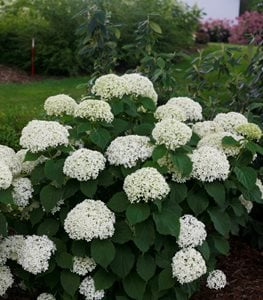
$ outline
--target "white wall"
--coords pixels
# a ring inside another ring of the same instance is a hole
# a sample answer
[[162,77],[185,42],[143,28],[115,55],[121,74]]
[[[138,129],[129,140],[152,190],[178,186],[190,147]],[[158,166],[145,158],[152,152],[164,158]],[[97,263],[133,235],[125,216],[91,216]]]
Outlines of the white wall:
[[235,19],[239,14],[239,12],[240,0],[181,0],[184,2],[190,5],[192,5],[197,4],[200,9],[201,7],[206,14],[203,18],[204,19],[210,18],[231,19]]

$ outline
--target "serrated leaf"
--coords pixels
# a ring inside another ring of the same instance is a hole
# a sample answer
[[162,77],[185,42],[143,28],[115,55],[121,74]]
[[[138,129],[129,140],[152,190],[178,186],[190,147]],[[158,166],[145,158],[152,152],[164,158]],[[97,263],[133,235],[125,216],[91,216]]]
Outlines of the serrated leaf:
[[111,263],[110,265],[112,272],[121,278],[123,278],[127,276],[130,272],[134,264],[135,260],[135,256],[129,246],[125,245],[121,246],[117,246],[116,249],[116,254],[114,259]]
[[112,238],[112,240],[114,243],[123,244],[131,240],[132,240],[133,236],[132,232],[130,228],[126,222],[122,221],[115,223],[115,230],[114,234]]
[[225,188],[223,184],[218,182],[214,182],[210,183],[206,183],[205,185],[205,188],[207,192],[216,202],[219,206],[224,206],[225,202]]
[[40,201],[43,206],[45,210],[45,211],[49,212],[51,209],[55,207],[60,200],[62,200],[63,191],[62,189],[58,189],[53,186],[49,185],[47,185],[43,187],[40,192]]
[[223,136],[222,142],[222,146],[238,146],[236,147],[240,146],[240,143],[232,137],[230,136],[225,136],[224,138]]
[[107,204],[107,205],[112,211],[117,212],[121,212],[125,211],[128,206],[130,203],[128,200],[127,196],[126,196],[125,192],[119,192],[115,194],[114,194]]
[[41,183],[46,180],[46,178],[44,170],[44,164],[43,164],[36,166],[31,173],[31,176],[30,176],[32,184],[35,185],[39,184],[40,183]]
[[146,285],[146,284],[135,272],[130,274],[123,280],[123,285],[124,289],[128,296],[132,298],[133,299],[141,299],[144,293]]
[[205,211],[209,204],[209,200],[205,192],[201,191],[200,192],[188,194],[187,198],[187,202],[192,211],[194,212],[196,216],[197,216],[203,212]]
[[167,150],[165,146],[163,145],[159,145],[155,147],[153,151],[152,156],[153,160],[156,161],[163,157],[167,152]]
[[140,256],[137,260],[136,268],[137,272],[142,279],[146,281],[147,281],[154,276],[156,268],[156,266],[154,258],[150,255],[149,254],[145,254],[145,255]]
[[0,203],[9,204],[14,204],[13,195],[12,197],[12,192],[11,188],[4,190],[0,190]]
[[80,284],[80,278],[77,274],[71,273],[73,272],[63,270],[61,273],[60,278],[60,279],[62,286],[67,293],[72,296],[74,296],[74,295],[78,289]]
[[161,212],[155,213],[154,212],[153,217],[156,227],[157,231],[161,234],[166,235],[171,235],[177,238],[178,238],[180,229],[180,226],[178,212],[175,212],[167,208],[163,208]]
[[92,142],[103,150],[105,149],[105,148],[109,143],[111,139],[111,136],[107,130],[103,128],[100,128],[92,130],[89,136],[89,137]]
[[141,98],[141,102],[144,108],[150,111],[155,111],[156,107],[156,105],[152,99],[148,98]]
[[117,115],[123,112],[124,110],[124,103],[122,101],[118,100],[116,101],[111,101],[110,103],[112,111],[114,115]]
[[112,286],[115,281],[115,278],[112,273],[106,271],[102,269],[99,269],[95,274],[93,277],[95,284],[96,290],[103,290],[108,289]]
[[185,154],[175,154],[171,156],[173,164],[174,164],[177,170],[181,173],[183,177],[185,177],[189,176],[192,171],[192,162],[190,158]]
[[48,179],[56,181],[59,185],[62,185],[64,181],[65,177],[64,173],[63,172],[63,168],[65,160],[66,159],[61,159],[57,160],[49,160],[45,162],[44,170],[45,174]]
[[114,258],[115,254],[115,248],[112,242],[108,240],[93,240],[91,243],[91,256],[95,261],[97,263],[103,267],[105,268],[111,263]]
[[222,235],[224,236],[228,235],[231,227],[231,222],[229,217],[227,213],[222,211],[217,208],[212,208],[214,209],[209,209],[208,212],[216,230]]
[[133,204],[130,204],[127,208],[126,212],[126,216],[129,222],[129,223],[133,225],[141,222],[147,219],[150,215],[150,209],[148,204],[146,203],[137,203]]
[[263,147],[262,147],[259,145],[250,141],[245,144],[246,149],[247,149],[253,153],[253,154],[258,153],[262,155],[263,155]]
[[130,128],[131,126],[129,122],[121,119],[115,118],[111,124],[113,125],[113,132],[117,135],[118,135],[124,132]]
[[137,247],[143,252],[147,252],[152,245],[154,244],[155,236],[155,231],[153,222],[149,219],[145,221],[136,225],[135,226],[135,231],[134,242]]
[[98,184],[97,180],[88,180],[90,181],[86,181],[80,182],[80,189],[83,194],[88,197],[91,198],[94,196],[97,190],[97,184]]

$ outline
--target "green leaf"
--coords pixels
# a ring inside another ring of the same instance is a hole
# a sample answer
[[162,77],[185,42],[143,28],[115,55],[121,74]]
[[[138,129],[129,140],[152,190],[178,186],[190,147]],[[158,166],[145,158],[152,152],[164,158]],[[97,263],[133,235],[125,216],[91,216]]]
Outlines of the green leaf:
[[72,269],[73,265],[73,259],[72,255],[68,254],[70,253],[64,252],[58,252],[56,255],[56,261],[59,267],[67,269]]
[[188,192],[186,184],[182,183],[178,183],[172,182],[170,184],[170,190],[171,188],[170,194],[170,198],[171,200],[177,202],[175,203],[180,203],[185,200],[187,196],[187,192]]
[[230,248],[229,243],[224,237],[216,235],[217,236],[212,236],[215,248],[219,251],[219,253],[223,254],[224,255],[228,255]]
[[112,124],[114,128],[113,129],[113,133],[114,131],[115,135],[118,135],[128,130],[131,126],[129,122],[121,119],[115,118],[111,124]]
[[119,192],[115,194],[114,194],[107,204],[107,205],[112,211],[117,212],[124,212],[130,203],[128,200],[127,196],[126,196],[125,192],[121,191],[123,192]]
[[99,128],[94,130],[90,133],[89,137],[92,142],[103,150],[105,149],[105,148],[109,143],[111,139],[111,136],[107,130],[103,128]]
[[150,20],[149,25],[153,31],[159,34],[162,34],[162,30],[160,26],[156,23],[152,21],[151,22]]
[[5,217],[1,212],[0,214],[0,236],[4,236],[3,237],[7,236],[7,222]]
[[115,223],[115,230],[114,234],[112,238],[112,240],[114,243],[123,244],[131,240],[132,240],[133,236],[132,232],[129,226],[126,222],[122,221]]
[[79,182],[75,180],[68,180],[64,188],[63,189],[63,199],[67,199],[75,195],[76,193],[79,189]]
[[133,225],[141,222],[147,219],[150,215],[150,209],[148,204],[146,203],[137,203],[133,204],[130,204],[127,209],[126,212],[126,216],[129,222],[129,223]]
[[167,152],[167,150],[165,146],[163,145],[159,145],[155,147],[153,151],[152,156],[153,160],[156,161],[163,157]]
[[230,202],[232,203],[230,204],[236,216],[240,217],[244,214],[245,210],[244,206],[241,203],[238,199],[234,199]]
[[207,241],[204,241],[201,246],[198,246],[198,250],[202,255],[204,257],[206,261],[208,261],[210,256],[210,249],[208,244]]
[[43,164],[36,166],[31,173],[31,181],[33,185],[36,185],[46,180],[46,178],[44,170],[44,164]]
[[80,189],[83,194],[88,197],[91,198],[94,196],[97,190],[97,184],[98,184],[97,180],[88,180],[90,181],[86,181],[80,182]]
[[57,232],[59,228],[59,222],[57,220],[49,218],[47,218],[38,226],[37,230],[37,234],[40,235],[54,236]]
[[143,296],[145,290],[146,284],[135,272],[130,274],[123,280],[123,285],[124,289],[128,296],[132,298],[133,299],[141,299]]
[[156,110],[156,106],[153,100],[149,98],[143,97],[145,98],[141,98],[141,102],[144,108],[150,111],[154,111]]
[[127,276],[130,272],[134,264],[135,260],[135,256],[129,246],[125,245],[121,246],[117,246],[116,249],[116,254],[114,259],[111,263],[110,265],[112,272],[121,278],[123,278]]
[[179,216],[179,212],[171,210],[168,208],[163,208],[161,212],[154,213],[153,216],[157,231],[161,234],[166,235],[171,235],[177,238],[178,238],[180,229]]
[[218,182],[213,182],[211,183],[207,183],[204,185],[207,192],[216,202],[219,206],[223,206],[225,203],[225,188],[223,184]]
[[230,136],[225,136],[222,140],[222,146],[238,146],[236,147],[240,146],[240,143],[232,137]]
[[74,240],[72,241],[71,250],[73,255],[76,256],[84,257],[87,256],[89,252],[87,251],[89,250],[88,243],[85,241],[80,241]]
[[80,133],[87,132],[85,131],[89,131],[93,128],[92,127],[91,123],[87,122],[83,123],[80,123],[77,128],[77,132]]
[[28,150],[27,150],[24,160],[25,161],[34,161],[38,159],[41,155],[41,153],[33,153]]
[[106,271],[102,269],[99,269],[95,274],[93,277],[95,284],[96,291],[97,290],[104,290],[108,289],[112,286],[115,281],[115,278],[112,273]]
[[137,272],[142,279],[146,281],[147,281],[154,276],[156,268],[156,266],[154,258],[150,255],[149,254],[145,254],[145,255],[140,256],[137,260],[136,268]]
[[217,208],[212,208],[214,209],[209,209],[208,212],[216,230],[222,235],[224,236],[228,235],[231,227],[231,221],[227,213],[222,211]]
[[238,180],[243,186],[249,190],[253,189],[255,185],[257,177],[257,173],[256,172],[253,168],[249,167],[235,167],[234,170],[234,172]]
[[105,268],[111,263],[114,258],[115,254],[115,248],[112,242],[108,240],[93,240],[91,243],[91,257],[100,265]]
[[133,130],[134,134],[141,135],[145,136],[150,135],[154,127],[154,124],[144,123],[141,124],[136,126],[135,126]]
[[126,114],[132,117],[136,117],[140,114],[138,114],[136,105],[133,100],[127,99],[125,99],[124,102],[125,102],[124,106],[124,110]]
[[185,154],[176,154],[171,156],[173,162],[176,168],[184,177],[189,176],[192,171],[192,163],[189,157]]
[[53,186],[49,185],[47,185],[43,187],[40,192],[40,201],[46,211],[48,212],[57,205],[58,202],[63,199],[62,194],[63,196],[63,191],[62,189],[58,189]]
[[63,288],[69,295],[74,296],[74,295],[78,289],[80,284],[80,277],[77,275],[69,271],[64,270],[61,272],[60,279],[61,283]]
[[43,211],[42,207],[35,209],[32,211],[31,211],[30,215],[30,219],[32,226],[33,226],[40,222],[42,219],[44,215],[44,211]]
[[263,147],[262,147],[259,145],[250,141],[245,144],[246,149],[247,149],[253,153],[253,154],[258,153],[262,155],[263,155]]
[[66,159],[61,159],[57,160],[49,160],[45,162],[45,165],[44,170],[45,174],[48,179],[56,181],[59,185],[62,185],[64,182],[65,177],[63,172],[63,168],[65,160]]
[[9,204],[14,204],[12,193],[12,192],[11,188],[4,190],[0,190],[0,203]]
[[137,247],[143,252],[147,252],[152,245],[154,244],[155,236],[155,231],[153,222],[149,219],[145,221],[136,225],[135,226],[135,233],[134,242]]
[[159,273],[158,281],[159,291],[166,290],[172,288],[175,284],[176,280],[172,277],[172,271],[171,267],[166,269],[165,269]]
[[118,100],[119,101],[111,101],[110,103],[112,111],[114,115],[117,115],[123,112],[124,110],[124,103],[122,101]]
[[195,193],[190,193],[187,198],[187,202],[192,211],[194,212],[196,216],[197,216],[206,210],[209,204],[209,200],[205,192],[204,191],[200,191]]

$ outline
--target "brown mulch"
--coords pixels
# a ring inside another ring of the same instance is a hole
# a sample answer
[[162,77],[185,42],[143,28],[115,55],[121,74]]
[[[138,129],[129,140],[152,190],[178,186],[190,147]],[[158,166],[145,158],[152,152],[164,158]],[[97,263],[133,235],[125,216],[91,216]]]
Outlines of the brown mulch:
[[12,83],[10,82],[17,83],[24,83],[43,79],[40,77],[42,76],[36,75],[33,77],[29,75],[25,72],[16,68],[12,67],[9,67],[4,65],[0,65],[0,83]]

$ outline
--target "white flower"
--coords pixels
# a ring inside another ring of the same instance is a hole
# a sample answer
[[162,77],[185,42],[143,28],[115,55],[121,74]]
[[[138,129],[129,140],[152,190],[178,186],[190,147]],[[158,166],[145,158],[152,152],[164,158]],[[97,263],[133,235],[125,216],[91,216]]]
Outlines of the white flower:
[[81,282],[79,289],[79,293],[83,295],[84,295],[86,300],[98,300],[103,299],[105,294],[104,291],[105,290],[96,290],[94,281],[92,277],[88,276]]
[[154,114],[154,116],[157,120],[161,121],[161,120],[169,118],[175,119],[182,122],[186,121],[186,115],[184,112],[181,108],[174,105],[168,104],[158,106]]
[[13,285],[14,281],[13,276],[11,272],[9,267],[7,266],[0,266],[0,296],[4,296],[8,288],[9,288]]
[[205,229],[205,225],[200,221],[198,219],[191,215],[185,215],[180,218],[180,231],[177,243],[178,243],[179,247],[183,248],[190,247],[196,247],[202,244],[206,238],[207,234],[206,230]]
[[144,168],[140,169],[129,175],[125,178],[123,188],[128,197],[128,198],[131,203],[143,201],[145,202],[157,200],[160,200],[166,197],[170,191],[169,185],[166,183],[165,179],[155,168],[149,167]]
[[185,97],[173,97],[166,103],[169,104],[174,105],[182,109],[186,116],[187,120],[193,121],[197,121],[202,119],[202,108],[200,104],[189,98]]
[[229,112],[227,113],[221,113],[217,114],[213,121],[217,123],[224,131],[229,132],[236,133],[236,128],[239,124],[240,125],[248,123],[248,122],[247,118],[243,115],[239,113],[235,112]]
[[27,126],[22,129],[22,135],[20,139],[20,145],[34,153],[48,149],[50,147],[56,147],[60,145],[66,145],[69,143],[68,138],[69,134],[67,129],[56,121],[48,121],[34,120],[29,122]]
[[115,215],[107,207],[102,201],[98,200],[93,200],[89,199],[85,200],[74,207],[68,214],[64,222],[64,227],[65,231],[69,234],[70,238],[76,240],[83,240],[90,241],[96,238],[102,239],[106,239],[114,235],[114,231]]
[[92,179],[97,179],[99,172],[105,168],[106,159],[104,157],[100,152],[82,148],[75,151],[69,156],[66,158],[63,169],[64,174],[71,178],[75,178],[81,181],[86,181]]
[[248,214],[250,213],[253,207],[253,202],[249,200],[246,200],[242,194],[239,198],[239,200],[241,203],[245,208],[246,209]]
[[186,125],[185,124],[174,119],[164,119],[156,124],[155,127],[152,132],[152,135],[158,145],[163,144],[165,145],[167,149],[174,150],[179,147],[186,144],[191,138],[192,134],[192,130]]
[[26,236],[25,240],[20,251],[18,253],[18,262],[23,268],[25,270],[35,275],[44,272],[48,269],[49,265],[49,260],[52,254],[55,252],[56,248],[54,243],[45,235],[41,236],[33,235],[31,236]]
[[4,162],[0,160],[0,190],[9,188],[12,182],[12,178],[13,178],[12,174],[8,166]]
[[25,207],[29,204],[29,200],[31,199],[33,195],[32,195],[34,190],[33,189],[31,182],[28,178],[24,178],[20,177],[21,178],[15,178],[12,183],[13,189],[12,193],[15,204],[20,207]]
[[97,96],[100,96],[102,99],[107,101],[113,98],[121,98],[126,94],[128,93],[128,85],[126,80],[125,79],[114,74],[108,74],[100,77],[96,79],[95,83],[90,91]]
[[91,272],[96,268],[96,264],[94,260],[95,259],[93,259],[89,257],[76,257],[76,255],[73,259],[73,268],[72,272],[82,276],[86,275],[87,273]]
[[207,278],[207,284],[206,286],[210,289],[214,289],[216,290],[221,289],[225,287],[227,283],[226,279],[226,275],[220,270],[215,270],[211,272],[210,272]]
[[173,277],[176,277],[180,284],[189,283],[199,278],[204,274],[205,274],[207,270],[205,262],[203,258],[200,253],[193,248],[183,248],[175,254],[172,260],[172,271]]
[[231,137],[237,141],[239,141],[241,138],[235,134],[228,132],[217,132],[219,133],[210,134],[205,136],[198,142],[197,147],[198,148],[202,147],[203,146],[209,146],[217,149],[223,152],[228,156],[234,156],[238,155],[241,149],[241,146],[228,145],[224,145],[223,146],[222,141],[224,137]]
[[147,97],[153,100],[156,105],[157,103],[158,96],[154,88],[152,82],[146,77],[142,75],[135,73],[131,73],[133,74],[126,74],[121,77],[121,78],[126,80],[128,88],[128,94],[137,96]]
[[76,108],[74,116],[82,118],[87,119],[94,122],[99,121],[104,121],[108,123],[112,122],[114,118],[114,115],[112,114],[110,105],[107,102],[99,100],[94,100],[88,99],[90,100],[85,100],[80,103]]
[[60,95],[51,96],[47,98],[44,104],[44,108],[48,116],[49,115],[60,116],[65,114],[68,115],[73,115],[75,109],[77,105],[77,104],[74,99],[67,95],[63,94],[58,94]]
[[198,122],[194,124],[192,128],[193,132],[197,134],[201,138],[206,136],[207,135],[220,132],[224,130],[215,122],[213,121],[204,121],[202,122]]
[[64,199],[60,199],[56,204],[56,206],[51,209],[50,212],[53,216],[56,212],[57,212],[61,210],[61,206],[65,203],[65,200]]
[[44,293],[40,294],[37,298],[37,300],[56,300],[56,298],[51,294],[47,293]]
[[148,158],[151,157],[152,153],[154,147],[150,144],[150,138],[145,136],[131,135],[126,136],[118,137],[112,141],[106,151],[106,156],[108,160],[111,165],[122,165],[127,168],[131,168],[131,167],[135,166],[138,161],[144,161]]
[[20,149],[16,154],[16,155],[18,158],[22,165],[21,169],[21,173],[28,175],[31,174],[31,173],[36,166],[44,162],[44,161],[48,159],[42,155],[36,160],[34,161],[25,161],[26,154],[28,150],[26,149]]
[[3,239],[0,243],[0,265],[5,263],[8,260],[6,259],[17,260],[18,258],[18,253],[20,252],[23,245],[25,239],[24,238],[22,235],[12,235],[14,236],[9,236]]
[[248,139],[255,140],[259,141],[262,136],[262,131],[259,126],[253,123],[247,123],[245,124],[237,125],[235,129],[237,133],[241,134],[241,135],[246,137]]
[[194,150],[191,158],[193,165],[192,173],[192,177],[204,182],[211,182],[217,180],[226,180],[230,172],[230,166],[226,156],[224,153],[212,147],[207,146],[203,146],[198,149]]
[[3,145],[0,145],[0,160],[8,166],[8,167],[14,176],[20,173],[21,171],[21,163],[17,157],[15,151],[11,148],[7,146]]
[[256,184],[259,189],[261,193],[261,199],[263,199],[263,185],[260,179],[257,179],[256,182]]

